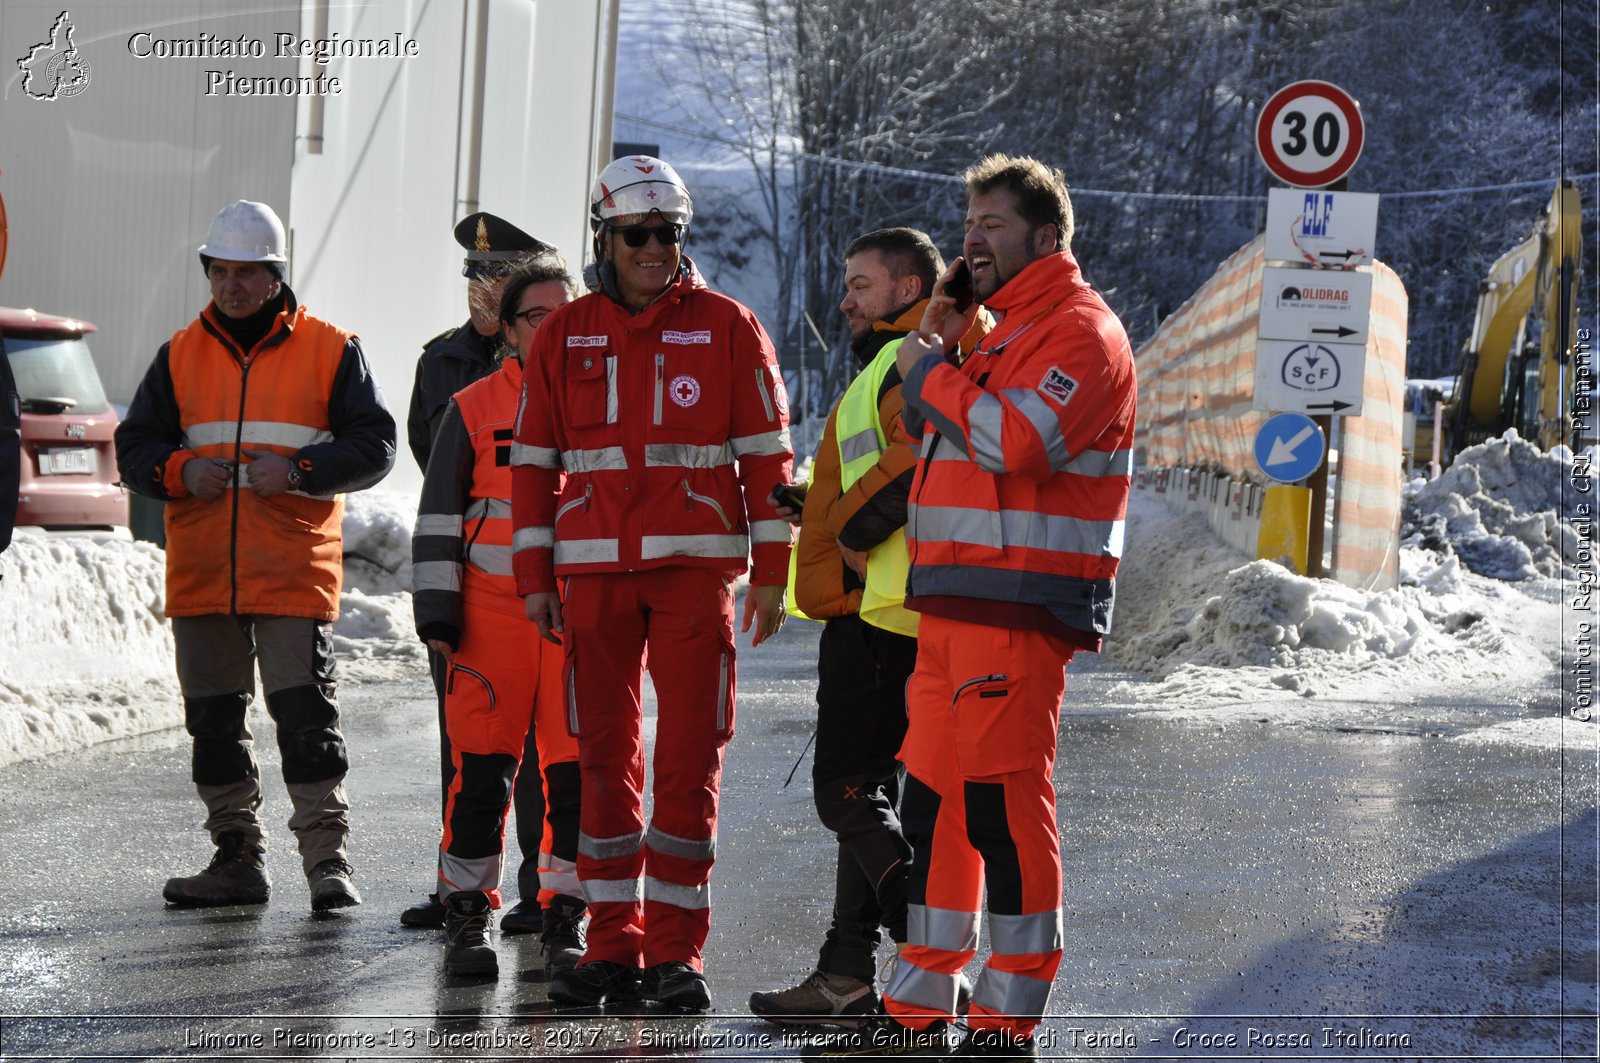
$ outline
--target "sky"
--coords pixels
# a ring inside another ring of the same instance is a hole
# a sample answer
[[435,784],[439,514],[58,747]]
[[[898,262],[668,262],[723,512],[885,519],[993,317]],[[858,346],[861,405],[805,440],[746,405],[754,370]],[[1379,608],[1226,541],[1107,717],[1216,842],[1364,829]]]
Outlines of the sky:
[[[1563,447],[1548,454],[1513,435],[1467,450],[1439,480],[1409,483],[1399,588],[1375,594],[1298,576],[1274,562],[1252,560],[1215,539],[1201,515],[1175,513],[1153,492],[1134,493],[1111,638],[1098,665],[1126,673],[1118,692],[1131,713],[1192,719],[1219,727],[1244,722],[1306,727],[1348,726],[1434,733],[1452,740],[1552,747],[1595,744],[1597,728],[1561,715],[1559,669],[1573,670],[1586,644],[1574,636],[1582,617],[1571,608],[1586,540],[1579,536],[1586,502],[1573,491],[1575,460]],[[183,725],[169,628],[162,620],[164,554],[151,544],[23,531],[0,561],[0,765]],[[381,488],[349,496],[344,524],[347,566],[335,641],[342,684],[408,680],[427,696],[427,664],[411,618],[409,546],[415,500]],[[1580,472],[1597,457],[1591,450],[1578,458]]]

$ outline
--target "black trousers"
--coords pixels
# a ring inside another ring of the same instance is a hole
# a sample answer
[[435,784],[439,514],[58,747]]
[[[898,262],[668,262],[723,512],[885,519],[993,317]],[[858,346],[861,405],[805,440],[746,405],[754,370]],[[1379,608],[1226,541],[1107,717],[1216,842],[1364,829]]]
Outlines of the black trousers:
[[917,640],[873,627],[855,615],[828,620],[821,637],[819,654],[818,719],[813,771],[814,797],[821,821],[839,839],[833,920],[819,955],[818,969],[871,982],[875,973],[875,951],[882,939],[880,927],[899,943],[906,938],[906,885],[912,857],[897,811],[905,770],[896,758],[907,727],[905,686],[915,666]]

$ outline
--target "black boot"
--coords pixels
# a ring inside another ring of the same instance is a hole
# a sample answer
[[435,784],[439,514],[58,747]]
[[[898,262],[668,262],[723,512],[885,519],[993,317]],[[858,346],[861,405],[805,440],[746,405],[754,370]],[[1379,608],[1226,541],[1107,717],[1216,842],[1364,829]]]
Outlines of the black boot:
[[489,939],[488,927],[491,911],[489,898],[483,892],[456,892],[445,899],[447,950],[444,966],[447,973],[461,975],[498,976],[497,956]]
[[243,835],[237,832],[226,832],[218,837],[216,852],[207,867],[194,876],[169,878],[163,891],[164,900],[179,907],[204,907],[265,904],[269,899],[270,881],[264,862],[264,852],[259,843],[247,844]]
[[404,926],[418,928],[442,928],[446,921],[446,911],[436,894],[430,892],[425,899],[403,910],[400,916],[400,923]]
[[587,948],[584,928],[586,905],[583,900],[567,895],[557,895],[551,899],[550,909],[545,914],[541,942],[548,973],[574,968],[581,960]]
[[520,899],[520,900],[500,918],[500,930],[503,935],[514,935],[540,933],[543,927],[543,912],[537,899]]

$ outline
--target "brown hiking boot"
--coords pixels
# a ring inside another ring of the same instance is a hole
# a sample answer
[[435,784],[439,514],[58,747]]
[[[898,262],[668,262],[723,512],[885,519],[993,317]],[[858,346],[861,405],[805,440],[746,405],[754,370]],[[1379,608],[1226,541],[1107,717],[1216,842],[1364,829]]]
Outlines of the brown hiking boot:
[[247,844],[243,835],[237,832],[225,832],[217,840],[217,849],[206,869],[192,876],[170,878],[164,887],[163,896],[168,903],[181,907],[206,907],[266,904],[270,891],[270,879],[264,863],[264,852],[259,843]]

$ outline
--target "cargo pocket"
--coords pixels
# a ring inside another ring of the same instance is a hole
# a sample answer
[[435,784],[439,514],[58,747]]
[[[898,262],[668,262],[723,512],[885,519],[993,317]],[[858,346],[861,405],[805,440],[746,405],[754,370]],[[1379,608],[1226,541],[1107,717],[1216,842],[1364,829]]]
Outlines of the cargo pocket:
[[[1039,722],[1032,720],[1024,702],[1025,678],[1015,674],[994,673],[970,678],[958,685],[952,699],[956,755],[963,777],[970,778],[1015,772],[1039,763],[1044,752],[1032,730],[1039,727]],[[1055,749],[1053,740],[1048,749]]]
[[580,348],[568,352],[563,384],[568,424],[578,427],[593,427],[615,422],[616,417],[615,360],[599,348]]

